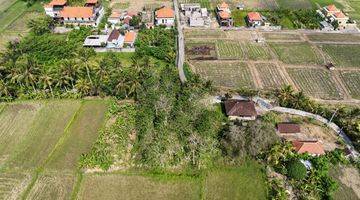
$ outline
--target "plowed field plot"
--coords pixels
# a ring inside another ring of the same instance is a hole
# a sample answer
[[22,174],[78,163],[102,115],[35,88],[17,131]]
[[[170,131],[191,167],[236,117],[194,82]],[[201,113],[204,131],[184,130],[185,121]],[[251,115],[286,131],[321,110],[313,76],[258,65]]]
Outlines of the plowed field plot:
[[185,38],[218,38],[216,39],[222,38],[226,38],[226,35],[224,31],[220,30],[187,30],[189,31],[185,31]]
[[292,41],[296,40],[300,41],[301,39],[300,35],[295,33],[262,33],[262,34],[265,38],[267,40],[288,40]]
[[322,34],[308,34],[307,37],[308,37],[310,41],[319,42],[360,42],[360,35],[356,34],[347,34],[329,33],[324,33]]
[[180,0],[179,3],[200,3],[201,7],[209,9],[211,9],[211,0]]
[[257,70],[264,88],[267,89],[272,89],[281,87],[282,85],[286,85],[287,83],[285,79],[281,74],[277,66],[273,64],[263,63],[257,63],[256,65],[255,63],[256,70]]
[[14,173],[0,173],[0,199],[20,199],[20,196],[23,191],[25,191],[26,187],[30,182],[31,178],[30,175]]
[[195,72],[205,79],[210,80],[217,86],[232,88],[246,87],[247,88],[256,88],[249,68],[245,63],[239,62],[230,63],[222,62],[196,62],[192,64],[195,66]]
[[337,87],[335,82],[331,76],[330,72],[322,69],[317,69],[295,68],[288,68],[287,71],[297,86],[303,91],[307,94],[314,97],[325,99],[341,99],[342,95]]
[[107,200],[120,199],[135,200],[139,199],[158,200],[165,200],[169,199],[180,200],[195,200],[200,198],[200,193],[201,189],[199,180],[188,178],[170,178],[162,179],[158,177],[154,178],[150,176],[125,175],[117,174],[105,174],[101,175],[86,175],[83,180],[79,194],[78,199]]
[[77,166],[78,160],[82,154],[86,153],[90,150],[92,145],[96,140],[99,131],[104,121],[105,115],[107,109],[107,105],[106,101],[85,101],[81,107],[77,115],[76,120],[72,124],[68,130],[69,135],[65,140],[63,144],[56,149],[53,154],[51,159],[48,164],[45,168],[55,170],[75,170]]
[[64,200],[68,199],[69,200],[71,199],[71,195],[76,178],[77,177],[72,174],[64,174],[62,171],[61,174],[44,174],[39,177],[27,197],[28,200],[46,199],[59,200]]
[[287,64],[322,64],[323,60],[319,54],[307,43],[269,43],[281,61]]
[[216,48],[215,43],[210,43],[199,42],[195,43],[186,43],[185,51],[188,59],[199,60],[216,60],[217,58]]
[[269,49],[264,44],[250,43],[243,43],[243,48],[246,53],[246,57],[251,60],[268,60],[272,58],[270,54]]
[[216,44],[218,55],[220,59],[236,59],[243,60],[245,59],[245,55],[244,51],[240,42],[234,41],[227,41],[219,40],[221,41],[217,41]]
[[325,45],[321,45],[322,50],[330,56],[334,62],[338,67],[356,67],[360,69],[360,45],[332,45],[329,44]]
[[360,71],[355,71],[357,72],[351,71],[341,71],[340,74],[340,76],[351,96],[354,98],[360,99]]

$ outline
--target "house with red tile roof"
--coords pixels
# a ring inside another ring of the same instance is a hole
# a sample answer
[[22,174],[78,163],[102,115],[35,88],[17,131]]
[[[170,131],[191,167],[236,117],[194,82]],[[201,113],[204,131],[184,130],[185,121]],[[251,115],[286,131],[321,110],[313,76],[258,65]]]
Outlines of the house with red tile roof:
[[323,14],[322,17],[325,17],[326,21],[332,25],[337,24],[337,29],[344,29],[356,27],[356,22],[352,20],[350,22],[350,19],[344,12],[339,9],[333,4],[332,4],[322,8],[320,12]]
[[263,25],[264,21],[263,16],[258,12],[249,12],[247,15],[246,19],[247,19],[248,26],[255,27]]
[[231,11],[228,4],[225,2],[220,3],[222,4],[218,4],[216,9],[217,17],[218,21],[220,26],[224,26],[229,27],[233,26],[233,20],[231,16]]
[[323,148],[322,144],[317,141],[307,141],[295,140],[291,142],[295,151],[300,154],[305,153],[307,153],[311,155],[316,156],[325,154],[325,152]]
[[53,0],[47,4],[44,5],[44,9],[46,14],[47,15],[53,18],[60,18],[59,14],[62,9],[67,5],[67,1],[65,0]]
[[136,38],[137,35],[136,34],[134,31],[128,31],[130,32],[126,32],[124,38],[124,47],[134,47],[134,45]]
[[257,113],[255,107],[255,103],[252,101],[245,100],[229,99],[231,100],[226,100],[224,103],[225,111],[230,120],[255,120],[257,116]]
[[67,0],[53,0],[48,4],[44,5],[45,13],[50,16],[66,25],[69,24],[77,26],[85,25],[86,26],[97,26],[104,12],[104,11],[100,4],[98,0],[87,0],[84,6],[80,7],[80,6],[73,7],[67,5]]
[[163,7],[155,11],[155,24],[158,25],[164,25],[168,27],[174,26],[175,20],[175,13],[173,9],[171,8],[165,7]]

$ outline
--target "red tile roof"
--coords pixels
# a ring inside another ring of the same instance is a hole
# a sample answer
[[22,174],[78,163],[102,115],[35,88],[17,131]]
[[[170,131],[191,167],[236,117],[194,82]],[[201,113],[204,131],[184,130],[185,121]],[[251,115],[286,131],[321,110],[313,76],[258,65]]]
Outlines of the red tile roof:
[[136,33],[132,31],[128,32],[125,34],[124,42],[127,43],[131,43],[135,42],[136,37]]
[[164,7],[160,9],[155,12],[156,17],[159,18],[174,18],[175,14],[174,15],[174,10],[171,10],[173,9],[166,7]]
[[231,17],[230,13],[229,13],[225,11],[220,11],[219,14],[220,18],[223,19],[229,19]]
[[326,7],[328,11],[337,11],[338,10],[336,6],[334,4],[330,4],[332,5],[329,5]]
[[111,16],[110,14],[109,18],[120,18],[121,17],[121,13],[118,11],[112,11]]
[[325,154],[325,152],[321,144],[317,141],[304,141],[294,140],[296,141],[292,141],[293,146],[296,152],[300,154],[302,153],[306,153],[306,152],[313,155],[321,155]]
[[257,12],[249,12],[247,15],[248,19],[251,21],[261,21],[262,19],[261,14]]
[[64,7],[64,9],[60,11],[60,15],[61,17],[78,18],[91,18],[93,15],[93,8],[91,7]]
[[346,16],[343,12],[339,11],[341,12],[334,13],[334,16],[337,18],[346,18]]
[[253,101],[236,100],[233,99],[225,101],[225,110],[227,115],[230,116],[239,116],[252,117],[257,115],[255,108],[255,105]]
[[279,123],[277,126],[278,131],[281,133],[298,133],[302,132],[300,130],[300,125],[292,123]]
[[54,6],[55,5],[59,6],[64,5],[68,2],[65,0],[52,0],[48,5]]

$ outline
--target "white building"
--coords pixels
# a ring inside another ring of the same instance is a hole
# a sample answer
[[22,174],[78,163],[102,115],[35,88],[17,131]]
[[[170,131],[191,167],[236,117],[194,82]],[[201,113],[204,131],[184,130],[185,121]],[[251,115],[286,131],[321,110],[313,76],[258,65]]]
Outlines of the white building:
[[164,25],[170,27],[170,26],[174,26],[175,20],[175,14],[173,9],[165,7],[164,7],[156,11],[155,12],[155,24],[158,25]]

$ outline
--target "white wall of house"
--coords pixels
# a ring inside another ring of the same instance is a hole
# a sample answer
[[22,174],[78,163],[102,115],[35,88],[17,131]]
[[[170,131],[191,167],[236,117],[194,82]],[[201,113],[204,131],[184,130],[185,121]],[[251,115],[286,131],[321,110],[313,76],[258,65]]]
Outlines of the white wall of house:
[[169,26],[173,26],[175,22],[175,19],[173,18],[156,18],[156,25],[162,25]]

